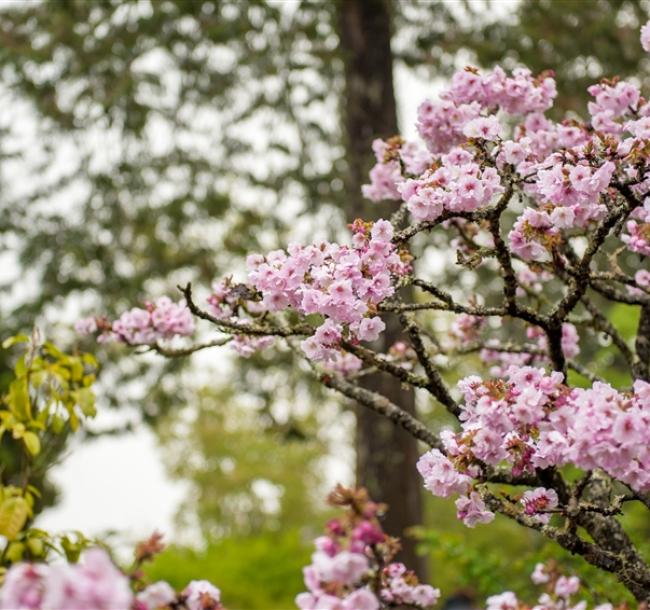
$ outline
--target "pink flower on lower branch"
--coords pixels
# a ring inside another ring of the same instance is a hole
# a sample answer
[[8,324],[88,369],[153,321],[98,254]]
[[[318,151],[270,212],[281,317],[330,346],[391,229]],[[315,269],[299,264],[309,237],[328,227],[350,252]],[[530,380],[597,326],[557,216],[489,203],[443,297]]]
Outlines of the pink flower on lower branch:
[[206,580],[196,580],[190,582],[184,590],[182,595],[185,600],[185,604],[188,610],[217,610],[221,608],[221,594],[219,589]]
[[473,527],[480,523],[488,523],[492,521],[496,515],[488,510],[483,500],[478,492],[473,491],[467,496],[462,496],[457,499],[455,503],[457,510],[457,516],[467,527]]
[[115,566],[106,552],[98,547],[84,552],[78,565],[57,565],[49,567],[45,585],[45,592],[43,597],[42,610],[56,610],[64,608],[68,610],[105,610],[126,609],[130,607],[133,598],[127,577]]
[[45,585],[44,581],[46,574],[47,567],[35,564],[18,564],[10,568],[5,577],[3,586],[0,592],[0,609],[5,610],[40,610],[43,598]]
[[524,514],[531,516],[537,521],[544,524],[548,523],[550,519],[550,514],[546,511],[550,511],[558,506],[558,497],[556,492],[552,489],[548,489],[540,487],[535,489],[524,492],[521,501],[524,507]]
[[555,592],[559,597],[567,598],[574,594],[579,590],[580,586],[580,581],[578,577],[574,576],[569,577],[565,576],[560,576],[557,581],[555,585]]
[[425,487],[435,495],[441,497],[448,497],[453,494],[466,492],[472,480],[467,476],[458,472],[450,460],[437,449],[433,449],[420,457],[417,464],[417,468],[425,482]]
[[141,605],[142,610],[155,610],[166,607],[176,600],[177,595],[173,588],[165,581],[159,581],[148,586],[142,591],[136,595],[136,602]]
[[153,302],[147,302],[143,308],[136,307],[122,313],[119,318],[111,322],[104,318],[89,317],[79,320],[75,325],[76,332],[83,334],[101,333],[97,340],[103,341],[116,341],[134,345],[149,345],[161,340],[166,340],[179,336],[189,336],[193,334],[195,327],[192,315],[188,307],[183,301],[176,303],[164,295]]
[[516,595],[512,592],[505,592],[501,594],[488,597],[486,601],[486,610],[518,610],[520,606]]

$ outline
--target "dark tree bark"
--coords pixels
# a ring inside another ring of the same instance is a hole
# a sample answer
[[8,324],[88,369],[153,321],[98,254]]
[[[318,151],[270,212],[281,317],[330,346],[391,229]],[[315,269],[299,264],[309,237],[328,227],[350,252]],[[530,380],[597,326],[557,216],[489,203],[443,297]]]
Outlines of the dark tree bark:
[[[391,0],[337,0],[337,11],[340,45],[345,71],[345,93],[342,108],[348,167],[346,186],[347,204],[346,209],[349,222],[357,218],[370,219],[389,215],[389,207],[366,201],[361,194],[361,185],[368,181],[368,171],[375,161],[370,146],[375,137],[389,137],[398,133],[396,106],[393,85],[393,56],[391,50]],[[403,536],[406,529],[422,523],[422,484],[415,468],[418,452],[417,442],[408,434],[388,420],[360,406],[357,411],[356,448],[357,456],[356,471],[358,484],[365,486],[373,498],[391,506],[384,526],[390,535]],[[383,395],[409,413],[415,413],[414,391],[404,388],[395,378],[379,374],[368,378],[364,383],[366,387]],[[414,541],[405,535],[401,559],[422,577],[426,577],[426,561],[416,555]],[[394,320],[386,319],[387,327],[378,349],[385,350],[400,338],[399,324]]]
[[635,344],[637,359],[633,366],[633,374],[636,379],[650,381],[650,306],[645,305],[641,307],[641,313],[637,331],[637,336]]

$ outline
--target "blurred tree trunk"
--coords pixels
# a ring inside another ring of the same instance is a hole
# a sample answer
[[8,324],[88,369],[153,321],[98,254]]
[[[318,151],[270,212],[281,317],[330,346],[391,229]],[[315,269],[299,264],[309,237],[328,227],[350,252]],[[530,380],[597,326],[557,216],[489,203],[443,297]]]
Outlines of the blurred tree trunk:
[[[368,181],[368,172],[375,160],[370,146],[375,137],[388,137],[398,133],[396,106],[393,85],[393,56],[391,50],[391,0],[338,0],[337,5],[339,36],[345,71],[345,90],[342,112],[348,169],[346,187],[348,221],[358,218],[370,219],[388,215],[389,208],[365,200],[361,194],[361,185]],[[389,421],[362,407],[358,407],[356,435],[356,472],[358,484],[365,486],[375,500],[387,503],[390,507],[385,524],[388,534],[401,536],[406,528],[422,523],[422,485],[415,467],[418,454],[417,444],[411,437]],[[367,378],[364,383],[367,388],[379,392],[410,413],[415,413],[414,393],[406,389],[394,378],[379,374]],[[416,555],[413,541],[405,537],[401,559],[424,578],[426,570],[425,559]],[[383,336],[381,349],[386,350],[399,338],[399,326],[387,318],[387,329]]]

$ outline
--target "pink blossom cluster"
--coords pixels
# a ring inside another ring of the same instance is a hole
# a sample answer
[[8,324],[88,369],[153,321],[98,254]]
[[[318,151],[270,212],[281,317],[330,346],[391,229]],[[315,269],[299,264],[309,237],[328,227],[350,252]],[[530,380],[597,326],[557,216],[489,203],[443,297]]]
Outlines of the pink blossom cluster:
[[620,237],[631,251],[646,256],[650,256],[650,198],[645,201],[644,206],[636,209],[631,215],[631,219],[626,224],[626,232]]
[[461,148],[454,148],[448,153],[442,156],[440,166],[426,171],[417,178],[408,179],[399,185],[399,191],[414,219],[418,221],[435,221],[444,211],[455,212],[471,212],[490,203],[495,195],[503,191],[497,170],[493,167],[482,167],[471,153]]
[[[456,501],[457,516],[467,527],[473,527],[477,524],[491,522],[494,518],[494,514],[488,510],[480,494],[472,488],[472,477],[479,474],[479,468],[470,466],[465,474],[460,472],[449,458],[438,450],[434,449],[421,456],[417,464],[417,468],[425,483],[425,488],[432,492],[435,496],[446,498],[454,494],[462,494]],[[443,436],[449,436],[449,431],[443,431]]]
[[379,602],[375,594],[364,584],[367,574],[370,570],[370,563],[362,548],[359,552],[340,549],[339,545],[328,537],[321,537],[315,541],[317,551],[312,555],[312,563],[303,570],[308,593],[301,593],[296,599],[297,606],[302,610],[312,610],[324,608],[347,610],[379,610]]
[[56,564],[52,565],[23,563],[16,564],[9,569],[0,590],[0,610],[161,610],[173,608],[177,610],[221,610],[220,591],[207,581],[193,581],[178,595],[169,584],[163,581],[152,584],[134,595],[131,590],[129,578],[116,567],[104,549],[94,548],[83,552],[79,564]]
[[241,357],[248,358],[257,352],[272,346],[275,342],[274,338],[270,336],[262,336],[258,337],[240,334],[235,334],[230,344],[231,348]]
[[[573,597],[580,591],[581,585],[580,579],[575,576],[567,576],[560,573],[553,561],[546,564],[538,563],[530,577],[533,583],[544,587],[544,592],[540,595],[534,608],[540,610],[586,610],[587,602],[583,600],[578,600]],[[518,610],[531,607],[517,598],[516,594],[510,591],[491,596],[486,601],[486,610]],[[614,610],[614,606],[610,603],[603,603],[594,607],[594,610]]]
[[104,318],[85,318],[76,322],[75,329],[81,334],[88,334],[99,333],[98,341],[118,341],[133,345],[151,345],[160,340],[169,339],[176,336],[189,336],[194,333],[195,324],[191,313],[184,302],[175,303],[167,297],[161,297],[154,302],[146,303],[144,308],[134,308],[125,312],[116,320],[112,322]]
[[474,527],[478,524],[483,524],[491,522],[495,516],[493,512],[488,509],[482,497],[478,491],[473,490],[465,495],[461,495],[455,502],[457,513],[457,518],[461,521],[468,527]]
[[428,585],[418,583],[412,572],[408,571],[404,563],[394,562],[384,568],[382,576],[383,587],[381,591],[381,599],[386,604],[400,607],[407,606],[419,608],[427,608],[435,604],[440,596],[440,591]]
[[228,277],[213,283],[211,294],[207,297],[208,311],[211,315],[220,320],[235,320],[239,318],[242,307],[246,313],[257,314],[264,312],[264,306],[260,302],[253,299],[247,286],[240,284],[234,284],[232,278]]
[[621,393],[604,383],[596,382],[591,389],[569,388],[563,384],[561,373],[546,374],[543,369],[512,366],[504,378],[484,382],[477,377],[469,377],[458,383],[465,400],[461,416],[463,431],[459,437],[446,437],[448,452],[456,458],[464,451],[492,466],[506,460],[512,465],[514,473],[570,463],[586,469],[601,468],[639,491],[650,489],[650,475],[644,474],[650,455],[647,445],[648,436],[643,431],[650,415],[650,384],[637,380],[631,394]]
[[[131,610],[222,610],[221,591],[207,580],[195,580],[190,582],[180,594],[176,593],[172,587],[165,581],[159,581],[151,584],[136,594],[132,603]],[[95,610],[89,608],[86,610]]]
[[[574,120],[555,123],[542,114],[551,107],[556,93],[554,81],[548,74],[535,78],[526,70],[515,70],[510,77],[499,68],[485,74],[471,68],[456,73],[449,88],[441,94],[439,102],[426,101],[419,107],[418,130],[433,156],[428,163],[412,163],[406,172],[405,162],[398,163],[389,141],[378,143],[375,150],[378,162],[371,174],[371,183],[363,191],[374,200],[403,198],[415,221],[434,221],[444,212],[463,212],[475,210],[490,203],[493,195],[501,190],[500,172],[512,170],[521,178],[521,188],[530,197],[508,236],[513,255],[526,261],[549,262],[557,246],[577,231],[586,231],[608,213],[604,198],[618,183],[628,183],[633,193],[642,198],[650,189],[647,167],[637,162],[650,138],[650,107],[635,84],[623,81],[605,81],[588,88],[594,99],[589,105],[590,123]],[[650,250],[648,205],[634,212],[622,239],[632,251],[647,255]],[[504,113],[522,116],[508,139]]]
[[[575,325],[568,323],[562,323],[561,348],[563,353],[566,358],[574,358],[580,354],[579,335]],[[531,339],[536,333],[538,346],[542,349],[547,349],[548,343],[546,334],[536,327],[532,327],[527,330]]]
[[[384,534],[367,522],[362,522],[353,533],[348,547],[343,546],[340,538],[334,540],[331,535],[318,538],[315,542],[317,551],[312,555],[312,563],[304,569],[305,583],[309,592],[299,594],[295,600],[300,610],[379,610],[383,605],[396,606],[408,605],[419,608],[427,608],[436,603],[439,597],[439,591],[428,585],[420,584],[414,574],[401,563],[393,562],[381,568],[373,557],[372,547],[384,542]],[[381,585],[378,591],[371,586],[377,581],[378,572]]]
[[[503,137],[505,129],[496,114],[499,109],[513,115],[525,115],[542,112],[551,107],[556,92],[554,80],[547,74],[535,78],[527,69],[516,69],[510,77],[500,67],[481,75],[478,70],[468,69],[455,73],[450,89],[442,93],[438,102],[427,100],[421,104],[418,110],[418,131],[430,152],[437,155],[450,152],[455,146],[463,144],[469,139],[495,142]],[[363,195],[374,201],[389,199],[400,200],[400,195],[407,200],[402,191],[405,178],[422,175],[435,159],[411,143],[404,143],[398,139],[394,138],[387,141],[376,140],[373,146],[377,162],[370,172],[370,184],[363,186]],[[516,145],[511,142],[505,153],[507,158],[517,156]],[[438,215],[429,214],[431,220]]]
[[550,519],[550,512],[558,506],[558,497],[555,490],[541,487],[532,490],[527,490],[523,495],[521,499],[525,514],[532,517],[537,521],[541,523],[548,523]]
[[405,142],[399,138],[393,138],[387,141],[379,139],[373,140],[373,150],[377,162],[370,172],[370,184],[363,185],[362,190],[363,196],[373,201],[391,200],[397,200],[401,198],[398,186],[404,179],[403,172],[407,175],[421,175],[431,163],[433,159],[430,153],[413,142]]
[[618,135],[627,129],[636,136],[644,122],[639,123],[632,121],[628,124],[623,123],[626,119],[647,115],[648,109],[643,107],[639,108],[641,97],[638,87],[626,81],[604,81],[589,87],[588,92],[594,97],[594,101],[588,104],[588,109],[593,127],[600,132],[608,134]]
[[[227,320],[237,322],[254,321],[255,316],[263,315],[266,310],[264,302],[259,300],[255,290],[248,286],[241,284],[233,284],[229,277],[213,284],[213,290],[207,300],[209,313],[219,320]],[[257,352],[272,346],[277,342],[273,336],[239,334],[235,332],[229,345],[241,357],[248,358]],[[343,375],[348,375],[357,371],[362,367],[362,361],[350,353],[332,349],[325,364],[325,368]],[[379,324],[380,319],[376,318],[371,324]],[[362,322],[365,328],[370,322]]]
[[80,563],[76,565],[63,565],[17,564],[8,570],[0,595],[0,608],[7,610],[27,609],[32,610],[44,610],[65,608],[71,610],[112,610],[116,608],[128,609],[132,602],[132,595],[127,577],[116,568],[106,553],[100,549],[92,549],[85,552]]
[[501,67],[497,67],[493,70],[483,75],[473,69],[467,69],[457,72],[453,77],[450,89],[441,95],[441,99],[448,99],[457,104],[478,103],[484,109],[498,107],[507,113],[515,115],[522,115],[537,112],[543,112],[551,107],[557,94],[555,82],[550,73],[545,73],[535,77],[528,69],[522,68],[515,69],[509,77]]
[[553,278],[552,274],[543,270],[534,270],[526,265],[524,265],[516,271],[517,285],[517,296],[522,297],[528,294],[538,295],[543,292],[545,284]]
[[[249,315],[262,314],[265,310],[263,304],[255,299],[250,288],[242,284],[234,284],[229,277],[213,283],[212,292],[207,299],[207,311],[218,320],[241,321],[246,321]],[[257,352],[273,346],[276,340],[271,336],[256,336],[241,334],[234,334],[229,346],[241,357],[248,358]]]
[[450,328],[450,335],[461,345],[467,345],[477,340],[480,336],[482,331],[487,325],[487,318],[484,316],[477,316],[463,313],[456,316]]
[[377,305],[395,293],[395,278],[406,274],[410,269],[409,259],[403,259],[392,244],[393,228],[389,221],[381,220],[371,224],[358,221],[352,225],[352,246],[325,243],[308,246],[290,246],[288,252],[274,251],[265,256],[253,255],[248,258],[250,283],[261,293],[263,306],[268,312],[292,308],[304,315],[319,314],[325,318],[313,335],[302,342],[302,350],[311,360],[329,363],[336,362],[339,355],[341,341],[375,341],[386,327],[383,321],[376,313]]
[[[570,463],[586,470],[600,468],[637,491],[644,492],[650,490],[650,383],[636,380],[632,393],[619,392],[607,384],[598,382],[588,389],[566,387],[561,374],[556,372],[547,375],[544,370],[527,366],[510,366],[504,378],[485,381],[475,376],[467,377],[458,384],[464,398],[461,416],[462,430],[459,434],[448,430],[441,435],[447,456],[435,449],[421,457],[417,467],[427,487],[434,495],[446,497],[454,493],[462,493],[460,516],[468,525],[488,519],[478,493],[472,491],[471,480],[479,475],[483,464],[495,466],[505,462],[511,466],[514,475],[552,466],[562,466]],[[526,514],[546,501],[545,508],[556,508],[556,498],[547,490],[537,490],[523,499]]]
[[534,112],[542,112],[551,107],[556,94],[555,82],[548,74],[534,79],[530,71],[523,69],[515,70],[510,77],[500,67],[483,75],[474,69],[468,69],[458,72],[454,75],[450,89],[441,94],[439,102],[425,101],[418,110],[418,131],[430,150],[435,153],[445,152],[468,137],[491,139],[500,131],[490,131],[490,137],[485,138],[480,122],[466,130],[466,126],[477,119],[481,119],[481,112],[490,109],[499,108],[510,114],[528,114]]
[[434,102],[430,100],[426,100],[419,106],[417,127],[419,134],[433,153],[442,153],[463,142],[466,138],[463,132],[464,127],[467,123],[480,116],[481,106],[476,102],[459,104],[447,99],[441,99],[440,101]]
[[554,154],[546,158],[540,165],[549,167],[537,172],[535,188],[529,190],[537,195],[540,208],[527,207],[518,219],[509,235],[511,250],[524,260],[543,261],[550,261],[552,248],[557,244],[562,231],[577,228],[585,228],[592,222],[602,219],[608,209],[600,201],[600,197],[608,188],[615,169],[614,163],[607,161],[597,168],[593,168],[586,161],[573,164],[562,163],[566,160],[567,152]]
[[331,503],[349,508],[342,517],[330,521],[327,525],[326,534],[314,540],[316,549],[310,565],[304,568],[304,580],[308,591],[297,595],[296,603],[301,610],[377,610],[381,608],[407,605],[416,608],[427,608],[435,604],[439,597],[439,591],[428,585],[420,584],[416,576],[401,563],[391,561],[397,549],[392,539],[385,535],[377,518],[382,507],[369,500],[365,490],[348,490],[339,486],[330,498]]

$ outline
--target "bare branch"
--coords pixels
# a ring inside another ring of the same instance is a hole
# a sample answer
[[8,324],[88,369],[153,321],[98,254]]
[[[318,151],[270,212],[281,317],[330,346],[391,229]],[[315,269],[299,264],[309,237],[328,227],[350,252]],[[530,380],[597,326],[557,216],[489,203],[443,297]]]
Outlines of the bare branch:
[[403,313],[400,317],[400,322],[405,329],[408,335],[412,345],[429,381],[426,387],[432,395],[436,397],[447,409],[447,410],[457,418],[460,414],[460,408],[451,395],[439,372],[433,365],[413,316]]
[[166,347],[158,343],[149,346],[151,350],[156,352],[163,356],[170,358],[186,357],[196,352],[211,348],[225,345],[232,340],[231,336],[191,346],[184,348],[175,349]]
[[426,443],[429,447],[444,450],[440,439],[426,428],[420,421],[393,403],[384,396],[361,387],[346,380],[339,375],[324,373],[317,373],[319,379],[325,386],[335,390],[364,406],[389,419],[410,433],[413,437]]

